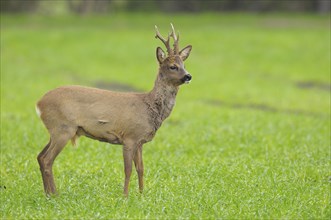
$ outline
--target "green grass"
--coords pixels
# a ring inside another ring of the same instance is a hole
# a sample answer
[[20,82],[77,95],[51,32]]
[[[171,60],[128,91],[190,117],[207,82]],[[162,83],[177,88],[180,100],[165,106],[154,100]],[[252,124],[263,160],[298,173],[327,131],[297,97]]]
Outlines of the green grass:
[[[273,14],[269,15],[226,14],[177,15],[140,14],[115,14],[111,16],[79,17],[67,16],[59,17],[45,16],[1,15],[1,177],[0,181],[1,203],[0,212],[3,219],[46,219],[50,218],[73,219],[83,218],[146,219],[213,218],[272,219],[330,219],[330,203],[330,16]],[[186,62],[186,69],[194,76],[191,84],[182,86],[173,112],[163,125],[152,142],[144,145],[145,179],[146,189],[141,196],[138,191],[136,173],[132,174],[129,199],[122,198],[123,174],[122,148],[84,138],[80,138],[77,149],[67,145],[54,164],[55,179],[60,195],[50,199],[44,196],[41,177],[36,157],[48,141],[48,134],[35,113],[34,104],[45,92],[60,85],[75,84],[94,86],[96,81],[124,83],[146,91],[151,90],[157,71],[155,48],[161,44],[154,37],[154,23],[162,33],[168,32],[171,21],[181,33],[181,46],[193,45],[192,54]]]

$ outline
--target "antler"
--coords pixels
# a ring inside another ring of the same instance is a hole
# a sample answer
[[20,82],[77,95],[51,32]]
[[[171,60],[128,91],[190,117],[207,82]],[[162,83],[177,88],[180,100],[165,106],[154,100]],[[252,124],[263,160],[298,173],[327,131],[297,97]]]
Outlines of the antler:
[[172,36],[174,40],[174,45],[173,43],[174,49],[174,54],[178,54],[179,52],[179,47],[178,43],[179,39],[179,32],[177,36],[176,37],[176,33],[174,27],[172,23],[170,23],[171,25],[172,31],[171,36]]
[[[158,38],[163,42],[167,49],[169,57],[171,55],[177,55],[179,52],[179,47],[178,43],[179,39],[179,32],[177,36],[176,35],[175,30],[173,25],[171,22],[171,28],[172,30],[170,34],[169,33],[166,41],[161,35],[156,25],[155,26],[156,34],[155,38]],[[173,51],[170,47],[170,38],[171,36],[174,40],[174,42],[173,47],[174,45],[174,49]]]
[[168,34],[167,40],[164,39],[160,33],[156,25],[155,26],[156,34],[155,38],[159,38],[164,44],[166,47],[168,54],[169,55],[173,54],[173,52],[171,48],[170,47],[170,35]]

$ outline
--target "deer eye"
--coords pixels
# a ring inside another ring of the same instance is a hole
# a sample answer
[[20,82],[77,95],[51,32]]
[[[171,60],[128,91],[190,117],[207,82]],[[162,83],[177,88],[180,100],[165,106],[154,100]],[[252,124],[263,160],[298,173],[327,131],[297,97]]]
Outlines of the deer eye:
[[174,65],[175,66],[170,66],[170,69],[173,70],[178,70],[178,67]]

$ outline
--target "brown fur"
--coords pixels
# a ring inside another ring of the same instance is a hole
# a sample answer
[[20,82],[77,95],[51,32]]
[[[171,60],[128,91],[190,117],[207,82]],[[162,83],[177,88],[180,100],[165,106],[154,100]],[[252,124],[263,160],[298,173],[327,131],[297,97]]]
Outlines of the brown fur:
[[[182,50],[179,54],[171,55],[171,59],[165,57],[161,48],[157,48],[157,56],[160,66],[158,75],[153,89],[147,93],[122,93],[80,86],[65,86],[52,90],[45,94],[37,104],[37,109],[40,113],[40,117],[47,129],[50,135],[50,141],[39,155],[38,160],[43,179],[44,188],[47,195],[55,194],[56,192],[52,171],[52,165],[56,157],[61,151],[70,139],[74,146],[76,139],[80,136],[84,136],[101,141],[110,143],[123,145],[123,152],[125,172],[125,177],[124,194],[128,196],[128,188],[132,166],[132,161],[134,161],[138,175],[139,181],[139,190],[143,191],[143,172],[142,147],[144,143],[151,141],[164,120],[169,116],[175,103],[175,99],[180,85],[184,83],[185,76],[189,75],[184,68],[183,62],[188,56],[192,47],[190,45]],[[176,71],[169,68],[174,65],[178,67]]]

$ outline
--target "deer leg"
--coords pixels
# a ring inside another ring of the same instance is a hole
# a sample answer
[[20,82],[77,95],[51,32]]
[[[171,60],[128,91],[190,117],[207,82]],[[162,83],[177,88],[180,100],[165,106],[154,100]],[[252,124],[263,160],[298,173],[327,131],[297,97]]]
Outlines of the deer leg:
[[130,178],[132,171],[132,167],[133,153],[133,149],[131,147],[125,146],[123,148],[124,167],[125,176],[124,189],[124,196],[126,197],[128,196],[128,192],[129,186]]
[[50,141],[43,150],[38,156],[38,160],[43,181],[44,189],[47,196],[52,196],[50,195],[58,194],[57,193],[52,170],[53,163],[58,154],[60,153],[68,141],[72,136],[71,133],[65,133],[60,136],[53,136],[51,134],[51,139]]
[[143,180],[144,169],[142,155],[142,145],[139,145],[137,148],[134,158],[134,161],[136,169],[138,176],[139,186],[139,190],[142,194],[144,185]]

